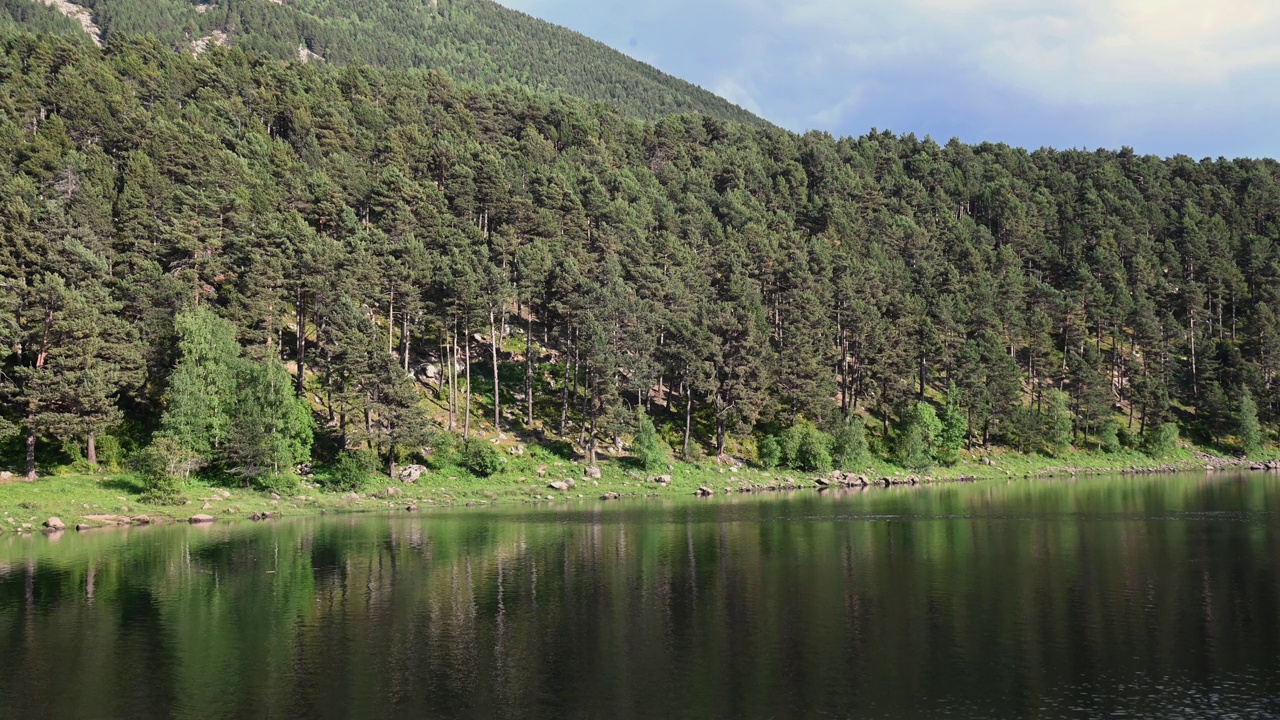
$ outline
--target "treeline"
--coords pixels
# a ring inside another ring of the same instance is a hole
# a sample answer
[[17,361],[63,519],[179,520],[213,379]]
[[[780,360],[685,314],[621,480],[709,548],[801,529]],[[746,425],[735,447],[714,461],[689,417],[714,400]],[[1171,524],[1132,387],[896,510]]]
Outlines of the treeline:
[[[235,50],[212,50],[197,59],[142,38],[97,49],[62,38],[9,34],[0,41],[0,329],[4,348],[1,413],[19,448],[61,439],[80,447],[104,435],[141,447],[153,436],[197,438],[172,430],[178,398],[209,395],[177,382],[176,367],[207,383],[222,382],[192,348],[210,314],[230,324],[237,346],[222,364],[274,392],[282,375],[316,415],[317,448],[375,448],[390,463],[433,429],[422,397],[434,397],[445,429],[473,437],[480,423],[574,444],[591,460],[601,443],[620,446],[642,415],[652,418],[666,443],[687,457],[734,452],[817,457],[893,452],[906,464],[953,461],[962,448],[1000,443],[1028,451],[1058,452],[1068,447],[1167,446],[1177,429],[1225,449],[1255,449],[1277,417],[1280,170],[1274,161],[1162,159],[1122,151],[1028,151],[875,133],[857,139],[795,134],[692,115],[637,122],[603,106],[516,90],[457,86],[440,74],[289,64]],[[253,433],[289,420],[263,416],[270,401],[225,399],[245,404]],[[260,452],[250,460],[218,456],[241,471],[279,464]]]
[[[151,35],[171,49],[190,51],[196,41],[220,32],[236,47],[284,60],[297,60],[303,47],[312,61],[340,65],[366,65],[398,69],[438,70],[462,82],[492,85],[512,83],[550,93],[562,93],[614,105],[629,117],[654,119],[675,113],[700,113],[733,121],[764,124],[759,118],[708,91],[635,60],[581,34],[504,7],[491,0],[425,0],[421,2],[390,2],[383,0],[105,0],[80,0],[79,4],[89,8],[106,44],[128,36]],[[36,0],[0,0],[0,26],[12,23],[37,32],[61,32],[80,40],[89,41],[80,25]]]

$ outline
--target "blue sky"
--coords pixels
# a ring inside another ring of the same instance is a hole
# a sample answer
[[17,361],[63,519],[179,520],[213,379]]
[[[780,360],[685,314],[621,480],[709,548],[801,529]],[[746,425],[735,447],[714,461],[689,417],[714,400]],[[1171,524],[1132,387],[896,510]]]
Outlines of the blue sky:
[[838,135],[861,135],[873,127],[970,142],[997,141],[1027,147],[1132,147],[1144,154],[1238,157],[1280,156],[1280,0],[646,0],[499,0],[504,4],[575,30],[719,94],[791,130],[822,129]]

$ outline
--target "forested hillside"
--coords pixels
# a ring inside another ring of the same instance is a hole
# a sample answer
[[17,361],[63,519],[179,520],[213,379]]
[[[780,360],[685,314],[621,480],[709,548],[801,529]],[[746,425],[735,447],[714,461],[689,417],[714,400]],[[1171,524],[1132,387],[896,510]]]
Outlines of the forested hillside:
[[1120,151],[1035,151],[876,133],[859,139],[795,134],[688,114],[645,123],[574,99],[456,85],[442,74],[281,62],[237,49],[212,49],[197,58],[146,38],[108,43],[106,51],[63,37],[8,34],[0,42],[0,390],[12,457],[104,437],[127,447],[161,444],[171,476],[204,463],[252,476],[276,472],[308,456],[315,417],[316,459],[366,445],[391,461],[432,442],[425,397],[436,401],[445,428],[473,436],[481,423],[574,444],[588,457],[652,419],[678,454],[759,453],[761,462],[815,467],[863,458],[862,443],[909,466],[953,460],[960,447],[999,443],[1032,452],[1170,442],[1175,427],[1226,450],[1255,449],[1277,414],[1280,355],[1280,169],[1274,161],[1162,159]]
[[[151,35],[170,48],[191,51],[225,43],[280,59],[302,59],[340,65],[361,64],[400,69],[438,69],[458,81],[495,85],[513,83],[543,92],[558,93],[614,104],[627,116],[652,119],[675,113],[701,113],[728,120],[756,123],[764,122],[728,101],[579,34],[487,0],[422,0],[410,2],[363,0],[79,0],[90,11],[101,42],[109,43],[125,35]],[[90,38],[79,24],[35,0],[0,0],[0,25],[17,24],[33,31],[61,32],[86,41]]]

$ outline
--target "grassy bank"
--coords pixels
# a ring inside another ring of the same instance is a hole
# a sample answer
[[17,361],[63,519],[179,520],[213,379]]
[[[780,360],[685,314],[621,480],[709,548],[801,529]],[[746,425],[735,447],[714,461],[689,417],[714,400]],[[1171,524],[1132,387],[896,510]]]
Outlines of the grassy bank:
[[[55,515],[70,528],[112,526],[144,516],[154,522],[184,521],[196,514],[207,514],[222,520],[241,520],[268,513],[291,516],[331,512],[405,511],[409,506],[425,508],[498,503],[592,502],[611,492],[621,499],[643,496],[688,496],[705,486],[718,494],[743,488],[815,487],[816,474],[728,465],[676,463],[663,473],[672,479],[666,486],[649,480],[653,475],[629,467],[625,461],[602,462],[599,479],[588,477],[585,466],[534,448],[525,457],[509,458],[500,473],[480,479],[453,465],[432,469],[415,483],[373,479],[355,495],[322,489],[317,478],[305,482],[294,491],[277,495],[257,489],[212,485],[197,479],[183,488],[183,505],[159,505],[145,502],[142,483],[129,474],[57,474],[30,483],[17,479],[0,484],[0,533],[39,532],[45,519]],[[1072,474],[1204,470],[1208,464],[1226,467],[1238,462],[1194,448],[1183,448],[1170,458],[1155,459],[1137,452],[1113,454],[1077,452],[1058,457],[1004,453],[965,457],[959,465],[918,473],[876,459],[857,472],[872,482],[917,477],[921,483],[953,481],[962,478],[1042,477]],[[565,491],[549,488],[550,482],[573,480],[573,487]]]

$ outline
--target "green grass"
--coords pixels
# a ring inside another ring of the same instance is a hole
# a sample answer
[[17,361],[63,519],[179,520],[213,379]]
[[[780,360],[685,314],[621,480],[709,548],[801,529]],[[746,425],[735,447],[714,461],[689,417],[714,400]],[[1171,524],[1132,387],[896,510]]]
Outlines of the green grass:
[[[113,525],[119,520],[145,515],[156,521],[182,521],[199,512],[227,520],[247,518],[254,513],[276,512],[289,516],[334,512],[402,511],[408,506],[431,507],[497,503],[558,503],[594,501],[609,491],[622,497],[691,495],[702,485],[718,493],[745,485],[778,485],[788,478],[803,486],[812,486],[814,474],[782,469],[769,471],[748,467],[728,467],[709,462],[699,465],[677,462],[660,473],[645,473],[631,468],[625,460],[601,462],[602,477],[595,481],[584,476],[584,463],[567,460],[540,446],[528,446],[523,456],[512,456],[504,444],[504,469],[490,478],[479,478],[449,462],[435,462],[417,484],[406,484],[380,477],[371,479],[354,500],[316,486],[321,478],[311,478],[293,494],[274,499],[269,492],[243,488],[215,486],[198,479],[183,487],[184,505],[157,505],[142,501],[143,486],[128,474],[58,474],[29,483],[18,480],[0,486],[0,533],[21,531],[24,523],[35,533],[49,516],[59,517],[70,529],[79,524],[94,526]],[[1059,457],[1003,452],[966,456],[959,465],[920,472],[909,471],[883,460],[873,460],[857,471],[873,479],[914,475],[934,481],[949,481],[963,475],[984,478],[1044,476],[1143,469],[1201,469],[1205,462],[1194,455],[1205,450],[1186,446],[1171,457],[1157,459],[1132,451],[1115,454],[1072,452]],[[549,488],[550,481],[573,479],[576,486],[566,493]],[[646,480],[654,474],[670,474],[673,482],[666,487]],[[990,458],[995,465],[983,464],[982,457]],[[387,488],[394,488],[399,494],[388,495]]]

